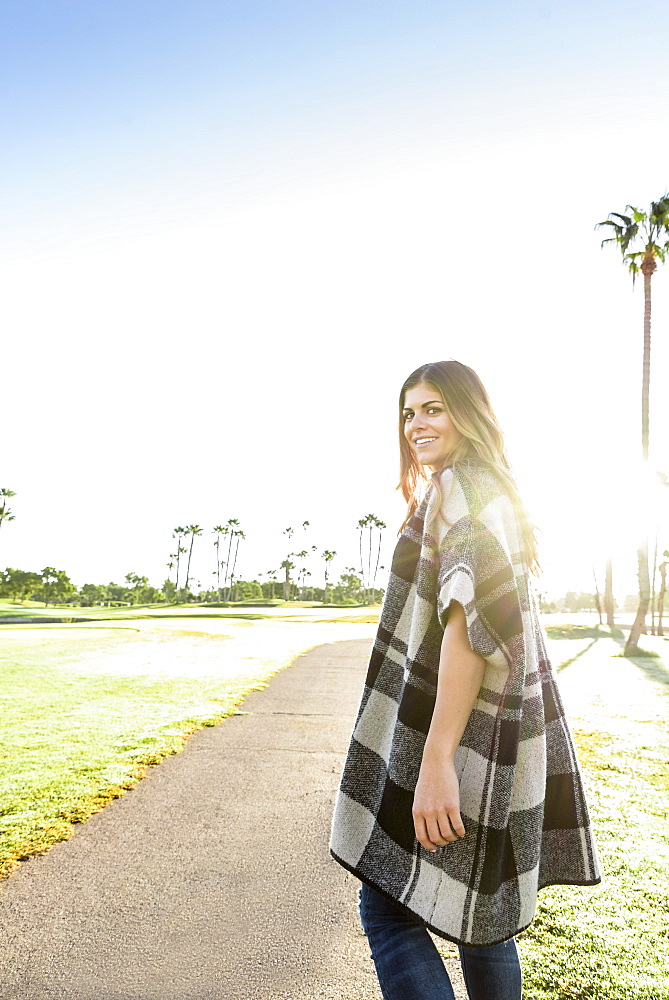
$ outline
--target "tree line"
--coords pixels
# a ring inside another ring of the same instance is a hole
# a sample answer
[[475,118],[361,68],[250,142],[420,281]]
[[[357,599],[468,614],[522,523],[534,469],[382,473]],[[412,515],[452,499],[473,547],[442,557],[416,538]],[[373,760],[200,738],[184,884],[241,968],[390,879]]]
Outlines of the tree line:
[[[37,600],[49,604],[78,603],[83,606],[199,602],[233,603],[241,601],[284,599],[349,605],[375,603],[382,601],[383,590],[376,586],[380,563],[383,531],[387,526],[374,514],[368,514],[358,522],[360,567],[346,567],[335,584],[331,578],[331,564],[337,554],[335,550],[323,549],[318,556],[323,560],[322,587],[316,584],[307,562],[318,553],[317,545],[308,544],[310,521],[303,521],[298,532],[291,526],[282,531],[288,541],[300,541],[296,551],[289,551],[279,565],[258,575],[263,579],[244,579],[238,571],[240,547],[246,537],[238,519],[232,517],[224,524],[215,525],[208,536],[198,523],[174,527],[171,537],[177,542],[167,561],[168,575],[161,588],[151,587],[147,577],[131,572],[126,575],[124,583],[85,584],[78,589],[64,570],[46,567],[39,573],[9,567],[0,572],[0,595],[14,601]],[[196,538],[204,545],[208,538],[214,567],[210,586],[194,580],[191,572],[192,559]],[[0,497],[14,496],[14,492],[3,490]]]
[[[544,613],[591,611],[597,612],[600,626],[604,623],[606,616],[605,604],[601,593],[597,589],[593,592],[567,592],[565,596],[554,601],[541,600],[541,609]],[[666,594],[666,581],[669,551],[664,553],[665,559],[660,565],[661,584],[656,593],[652,596],[650,608],[651,621],[650,628],[651,634],[664,635],[664,627],[663,623]],[[637,615],[639,600],[638,594],[630,594],[625,597],[621,608],[616,600],[612,598],[613,612],[620,611],[624,613]],[[608,620],[606,624],[613,625]]]
[[187,591],[183,587],[177,594],[174,582],[166,580],[161,588],[151,587],[147,577],[132,572],[127,574],[124,583],[93,584],[88,583],[78,588],[70,579],[66,571],[47,567],[40,573],[8,568],[0,572],[0,596],[13,602],[40,601],[45,605],[98,606],[120,606],[185,603],[190,602],[220,604],[284,599],[288,600],[341,605],[357,605],[382,602],[384,589],[365,587],[356,567],[346,567],[337,582],[325,588],[313,586],[302,587],[292,580],[287,598],[283,584],[278,590],[274,580],[236,580],[228,600],[222,602],[215,588],[204,590],[195,588]]

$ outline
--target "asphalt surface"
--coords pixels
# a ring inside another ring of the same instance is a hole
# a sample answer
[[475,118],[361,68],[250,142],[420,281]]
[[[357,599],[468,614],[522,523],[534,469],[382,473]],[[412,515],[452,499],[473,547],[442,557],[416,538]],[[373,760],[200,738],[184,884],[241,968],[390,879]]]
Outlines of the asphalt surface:
[[[25,861],[0,888],[0,1000],[337,1000],[380,1000],[381,995],[357,911],[358,880],[334,862],[327,851],[333,802],[363,684],[370,643],[356,640],[316,647],[276,674],[264,691],[251,693],[239,707],[243,713],[193,734],[182,751],[151,768],[135,788],[78,827],[71,839],[55,845],[47,854]],[[456,955],[446,960],[458,997],[466,997]]]

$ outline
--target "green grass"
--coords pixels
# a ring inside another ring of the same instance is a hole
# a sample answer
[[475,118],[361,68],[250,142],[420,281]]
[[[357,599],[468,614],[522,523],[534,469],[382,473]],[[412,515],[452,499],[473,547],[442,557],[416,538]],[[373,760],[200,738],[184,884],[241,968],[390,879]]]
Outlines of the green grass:
[[667,762],[669,731],[666,727],[662,746],[618,742],[607,733],[573,731],[583,767],[604,877],[603,884],[595,888],[550,887],[540,892],[537,916],[529,929],[517,938],[524,969],[526,1000],[555,1000],[559,998],[595,998],[599,1000],[666,1000],[669,996],[669,930],[666,917],[669,907],[669,831],[668,814],[669,766]]
[[[669,674],[660,657],[630,659],[630,681],[648,696],[648,713],[627,721],[624,706],[613,709],[614,729],[604,732],[586,704],[573,727],[605,880],[597,887],[551,887],[540,891],[537,915],[530,928],[517,938],[524,971],[524,1000],[669,1000],[669,923],[669,727],[666,709]],[[29,630],[42,640],[26,641],[21,653],[0,666],[0,876],[9,875],[20,861],[71,835],[75,826],[138,782],[146,767],[183,748],[189,733],[233,714],[247,691],[261,689],[278,666],[267,668],[263,680],[249,675],[232,679],[95,675],[64,668],[47,637],[54,626]],[[562,638],[590,639],[583,626],[561,627]],[[573,664],[571,670],[589,672],[594,661]],[[622,669],[622,660],[612,656],[602,667],[607,678],[608,663]],[[134,609],[120,609],[130,618]]]
[[132,786],[142,777],[145,767],[183,748],[187,735],[204,726],[213,725],[232,713],[247,692],[265,687],[267,683],[247,676],[231,680],[181,677],[157,681],[146,677],[87,676],[49,666],[37,650],[33,656],[23,658],[20,665],[14,662],[0,664],[0,878],[11,873],[21,859],[34,855],[72,834],[74,823],[84,820]]
[[[290,602],[269,614],[202,607],[83,609],[93,620],[86,624],[2,625],[2,613],[12,606],[0,606],[0,878],[7,876],[23,860],[72,835],[74,823],[84,820],[139,781],[147,767],[182,749],[189,734],[204,726],[214,725],[233,713],[248,692],[266,687],[267,680],[292,656],[274,650],[271,661],[252,656],[253,644],[238,652],[240,673],[230,679],[224,676],[148,676],[145,647],[159,658],[185,637],[194,636],[192,656],[208,655],[212,672],[217,672],[218,647],[223,661],[230,656],[224,645],[228,631],[240,636],[239,628],[251,630],[256,620],[268,625],[286,619],[294,630],[296,618],[304,617],[305,626],[322,623],[319,606],[299,612],[299,602]],[[378,614],[328,616],[325,622],[346,624],[376,621]],[[104,672],[107,653],[123,673]],[[317,633],[305,631],[305,646],[318,642]],[[212,618],[221,623],[209,622],[207,631],[189,631]],[[92,657],[94,669],[87,671],[88,657]]]
[[[628,661],[633,668],[626,672],[617,656],[599,651],[571,667],[572,695],[575,676],[596,677],[594,701],[586,694],[578,706],[578,719],[572,725],[596,839],[604,881],[596,887],[554,886],[539,891],[537,913],[530,927],[517,937],[523,972],[523,1000],[669,1000],[669,764],[669,673],[658,654],[651,658],[645,649],[642,657]],[[606,683],[611,676],[611,699]]]
[[[526,973],[526,1000],[591,997],[603,1000],[668,1000],[669,936],[666,919],[669,903],[669,731],[667,720],[669,673],[663,663],[664,642],[646,637],[654,649],[641,649],[640,656],[626,659],[634,669],[624,670],[620,655],[601,660],[599,671],[593,659],[583,669],[596,669],[599,695],[581,709],[578,725],[573,728],[597,838],[604,881],[596,888],[551,887],[540,892],[537,919],[518,940]],[[621,646],[625,637],[614,633],[612,637]],[[612,692],[607,689],[607,676],[611,676]]]

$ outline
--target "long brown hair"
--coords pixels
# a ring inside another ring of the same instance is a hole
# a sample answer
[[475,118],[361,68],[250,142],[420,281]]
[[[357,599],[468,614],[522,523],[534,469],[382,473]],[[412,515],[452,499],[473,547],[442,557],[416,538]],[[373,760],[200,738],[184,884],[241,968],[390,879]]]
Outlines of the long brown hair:
[[471,368],[454,360],[426,364],[415,370],[403,384],[400,395],[399,406],[400,480],[398,487],[409,505],[403,528],[415,511],[420,501],[420,496],[428,482],[422,466],[411,449],[404,433],[405,421],[403,412],[406,391],[421,383],[427,383],[439,393],[448,416],[461,436],[449,458],[449,464],[455,467],[469,458],[477,458],[495,473],[512,501],[520,523],[525,558],[529,568],[535,574],[539,572],[538,551],[535,529],[520,498],[517,486],[511,474],[503,436],[486,390],[478,376]]

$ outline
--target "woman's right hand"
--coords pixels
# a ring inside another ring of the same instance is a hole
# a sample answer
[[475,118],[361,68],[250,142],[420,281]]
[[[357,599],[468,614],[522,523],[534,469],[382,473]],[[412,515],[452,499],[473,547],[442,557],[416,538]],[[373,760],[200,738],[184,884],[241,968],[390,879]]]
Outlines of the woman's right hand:
[[430,852],[436,852],[437,846],[444,846],[466,835],[460,812],[459,784],[453,759],[431,753],[428,745],[426,745],[415,790],[412,811],[416,837],[423,847]]

